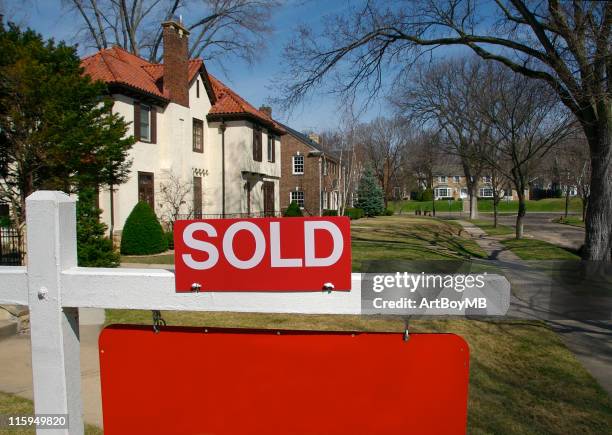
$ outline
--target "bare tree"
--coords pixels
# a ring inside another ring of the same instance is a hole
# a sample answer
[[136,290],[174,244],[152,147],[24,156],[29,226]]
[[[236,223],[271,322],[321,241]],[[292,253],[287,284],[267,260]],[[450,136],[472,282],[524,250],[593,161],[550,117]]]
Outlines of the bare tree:
[[421,70],[419,76],[408,79],[404,78],[396,82],[395,91],[391,99],[399,110],[410,113],[422,119],[424,123],[431,122],[441,133],[440,138],[446,152],[459,158],[464,174],[470,202],[469,219],[475,219],[479,216],[477,200],[479,189],[479,184],[485,165],[481,153],[488,152],[491,144],[489,136],[489,125],[479,113],[478,108],[483,77],[488,74],[485,64],[477,58],[467,58],[463,57],[434,64],[426,70]]
[[266,45],[267,37],[271,32],[270,19],[272,10],[280,3],[276,0],[89,0],[63,0],[64,5],[74,11],[82,23],[81,34],[84,38],[86,44],[99,50],[117,45],[152,62],[159,62],[162,54],[162,35],[160,22],[181,16],[190,17],[183,24],[191,32],[189,53],[190,57],[202,57],[206,60],[214,59],[218,61],[227,54],[235,55],[252,62]]
[[498,172],[511,181],[517,193],[519,203],[516,224],[516,239],[523,237],[523,220],[526,213],[526,193],[529,187],[529,181],[543,157],[569,135],[574,120],[573,115],[560,104],[549,88],[538,82],[532,81],[527,82],[519,75],[496,65],[496,70],[490,74],[488,80],[481,85],[481,107],[480,114],[491,126],[491,139],[496,151],[481,152],[481,156],[493,170]]
[[370,122],[362,125],[360,129],[360,145],[364,156],[378,180],[383,190],[385,209],[392,196],[393,181],[397,179],[402,168],[406,165],[408,144],[411,140],[412,126],[409,119],[401,117],[389,118],[380,117]]
[[285,103],[292,105],[297,103],[316,86],[327,85],[345,95],[358,93],[373,97],[386,82],[386,73],[409,74],[414,63],[440,46],[459,45],[467,47],[482,58],[491,59],[528,78],[547,84],[579,121],[589,144],[591,163],[591,198],[587,210],[584,259],[612,261],[612,107],[610,71],[612,67],[612,2],[589,0],[562,1],[556,0],[419,0],[391,3],[373,0],[363,3],[326,20],[322,34],[304,26],[285,50],[288,84],[281,90]]
[[574,134],[565,139],[559,146],[559,151],[556,155],[555,162],[558,168],[560,179],[564,182],[562,188],[566,198],[565,215],[567,219],[569,206],[569,200],[572,188],[575,188],[577,195],[581,198],[582,211],[581,216],[584,221],[590,195],[590,163],[588,149],[588,145],[585,138],[582,134]]
[[170,225],[170,228],[174,228],[174,224],[181,215],[191,215],[193,210],[192,204],[189,199],[192,199],[193,187],[191,183],[182,179],[172,171],[164,171],[164,179],[159,185],[159,192],[157,196],[159,203],[158,205],[162,213],[161,217],[164,222]]

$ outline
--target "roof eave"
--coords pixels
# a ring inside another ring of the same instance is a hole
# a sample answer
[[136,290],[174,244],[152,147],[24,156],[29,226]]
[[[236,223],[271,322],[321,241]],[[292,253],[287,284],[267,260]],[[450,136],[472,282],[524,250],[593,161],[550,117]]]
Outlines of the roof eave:
[[263,120],[257,117],[252,114],[245,112],[239,113],[211,113],[207,114],[207,120],[212,122],[217,121],[221,122],[227,120],[244,120],[256,123],[272,131],[276,134],[280,136],[286,134],[285,130],[276,126],[271,122]]

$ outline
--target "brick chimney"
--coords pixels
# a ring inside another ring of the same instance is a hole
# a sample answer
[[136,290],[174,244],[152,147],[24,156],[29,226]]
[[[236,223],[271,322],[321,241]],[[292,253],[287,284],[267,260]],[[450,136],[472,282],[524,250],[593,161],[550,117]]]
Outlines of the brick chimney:
[[162,23],[163,33],[163,44],[164,48],[163,57],[164,70],[163,87],[163,92],[171,101],[184,106],[189,107],[189,85],[188,68],[189,64],[188,53],[188,38],[189,32],[181,23],[174,21],[167,21]]
[[271,118],[272,116],[272,108],[269,106],[260,106],[259,111],[265,114],[269,117]]

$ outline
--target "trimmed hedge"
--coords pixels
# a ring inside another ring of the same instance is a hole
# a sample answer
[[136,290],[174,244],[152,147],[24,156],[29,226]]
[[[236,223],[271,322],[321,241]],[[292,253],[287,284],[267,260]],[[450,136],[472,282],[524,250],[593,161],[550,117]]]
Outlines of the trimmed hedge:
[[390,209],[392,208],[387,208],[384,213],[385,216],[390,216],[394,215],[394,210]]
[[322,215],[325,216],[338,216],[338,211],[336,210],[331,210],[327,209],[329,210],[324,210]]
[[292,201],[288,208],[286,209],[284,213],[284,217],[302,217],[303,215],[301,210],[296,201]]
[[345,211],[344,215],[349,217],[352,220],[356,220],[364,217],[364,213],[363,209],[357,208],[346,208]]
[[167,240],[163,230],[154,212],[148,204],[148,203],[140,201],[134,208],[128,217],[123,228],[121,243],[121,254],[128,255],[147,255],[160,253],[167,250]]

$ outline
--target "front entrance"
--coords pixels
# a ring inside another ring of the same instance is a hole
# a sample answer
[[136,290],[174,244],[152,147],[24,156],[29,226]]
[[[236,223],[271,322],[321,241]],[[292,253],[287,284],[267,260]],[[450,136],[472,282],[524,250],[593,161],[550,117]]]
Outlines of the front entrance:
[[274,181],[264,181],[262,186],[263,192],[263,200],[264,216],[274,216],[275,208],[275,202]]

